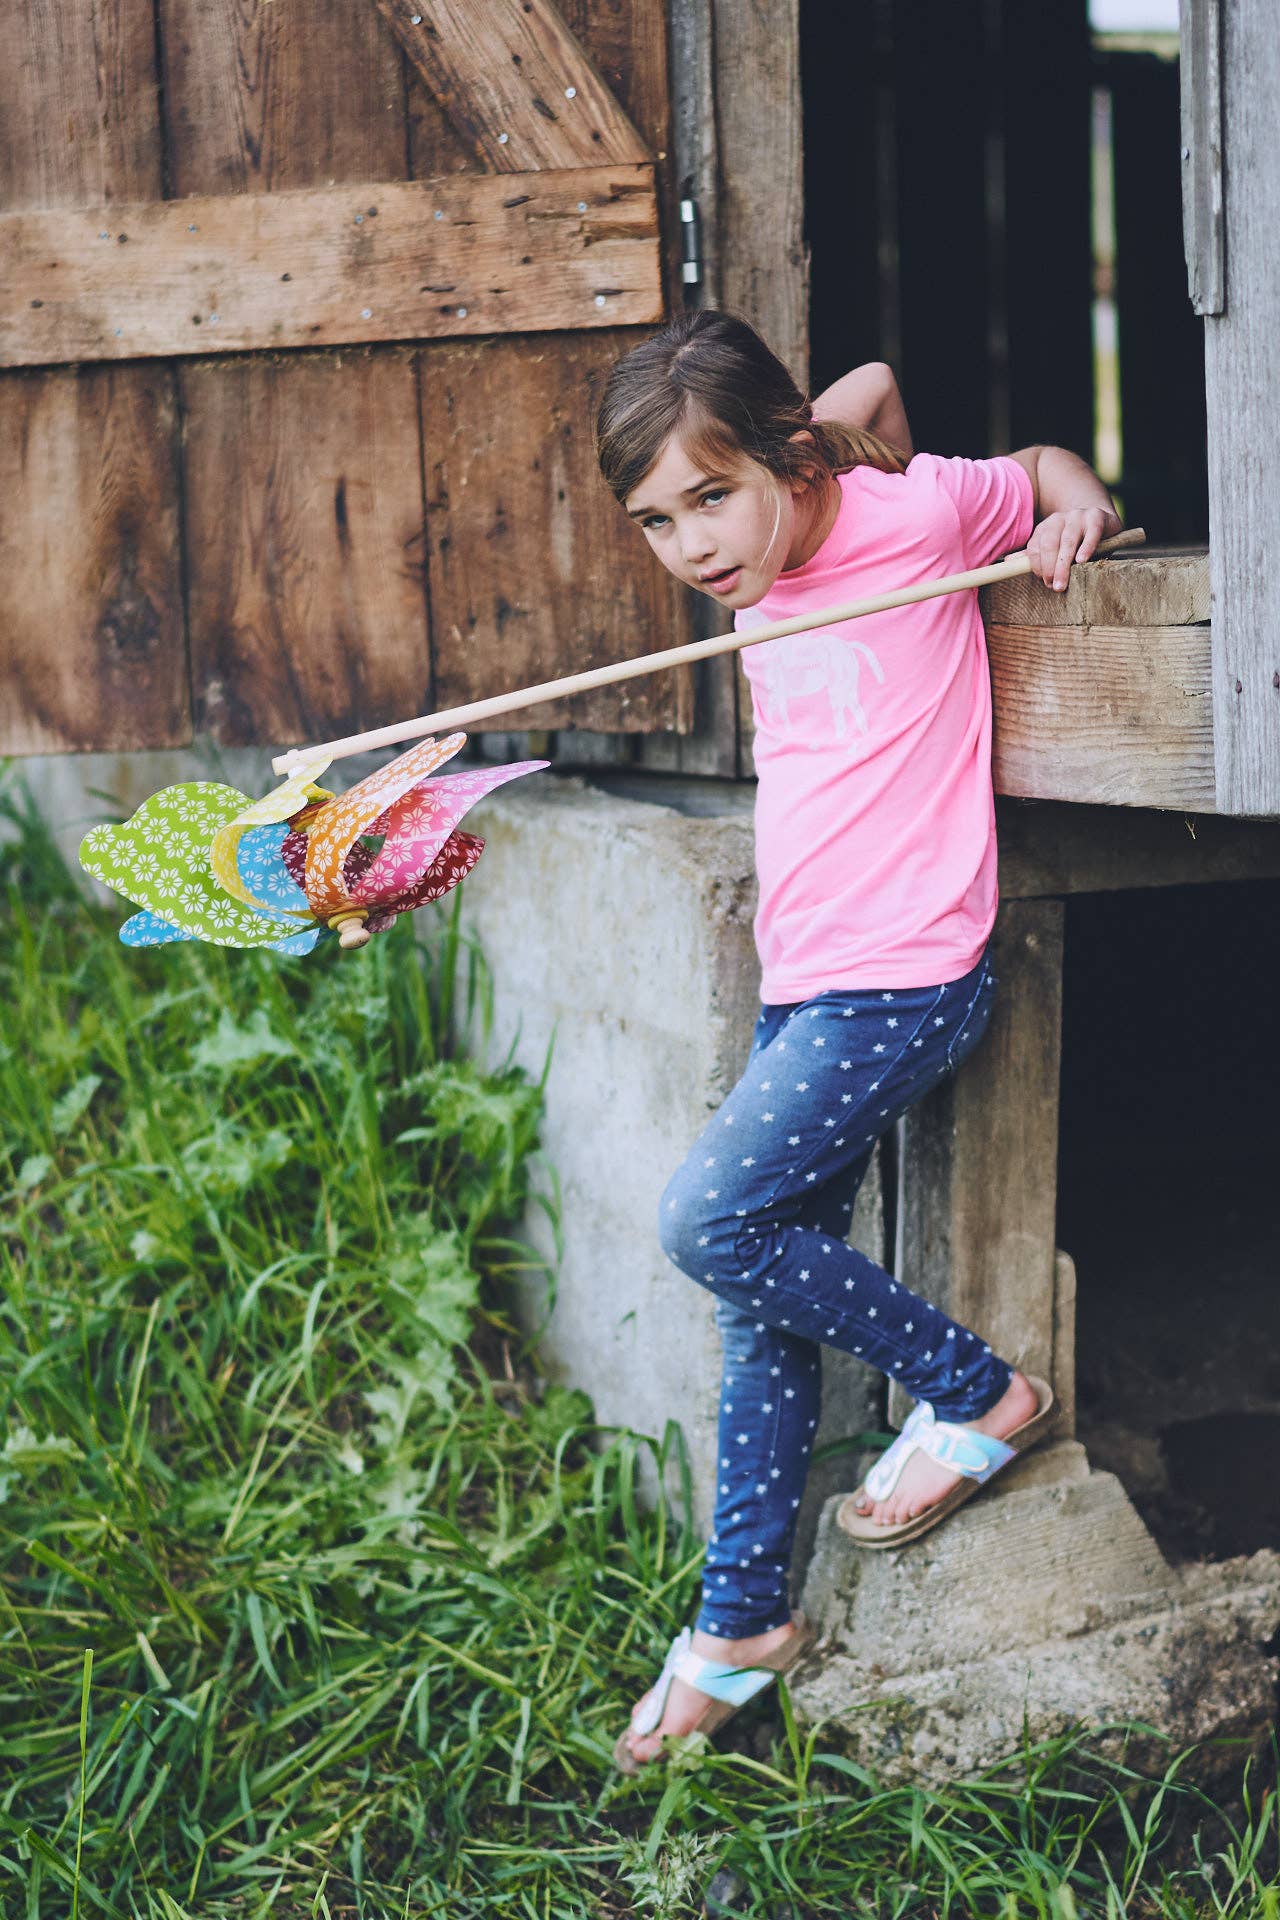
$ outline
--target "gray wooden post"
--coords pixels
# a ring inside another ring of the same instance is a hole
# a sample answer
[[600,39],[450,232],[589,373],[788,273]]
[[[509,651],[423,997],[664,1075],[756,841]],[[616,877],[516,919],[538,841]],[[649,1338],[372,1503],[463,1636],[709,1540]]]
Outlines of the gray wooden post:
[[[1274,561],[1280,545],[1280,498],[1274,481],[1280,462],[1280,253],[1275,236],[1280,204],[1280,142],[1276,138],[1280,75],[1280,44],[1274,0],[1183,0],[1182,19],[1186,85],[1183,170],[1190,276],[1196,309],[1205,312],[1216,805],[1225,814],[1280,815],[1280,571]],[[1217,136],[1216,54],[1221,87],[1221,132]]]

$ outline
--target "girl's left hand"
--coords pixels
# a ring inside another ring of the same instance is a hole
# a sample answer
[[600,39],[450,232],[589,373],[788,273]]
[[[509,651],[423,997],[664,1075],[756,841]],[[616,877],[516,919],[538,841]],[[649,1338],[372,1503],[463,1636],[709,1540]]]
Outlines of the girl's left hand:
[[1066,589],[1072,564],[1088,560],[1102,539],[1120,531],[1122,523],[1115,513],[1096,506],[1052,513],[1036,526],[1026,548],[1033,574],[1057,592]]

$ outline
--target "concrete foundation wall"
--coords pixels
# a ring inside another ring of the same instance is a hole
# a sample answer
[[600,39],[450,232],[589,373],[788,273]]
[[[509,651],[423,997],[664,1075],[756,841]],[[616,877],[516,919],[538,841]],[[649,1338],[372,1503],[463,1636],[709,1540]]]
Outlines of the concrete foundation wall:
[[[711,1295],[669,1265],[657,1240],[658,1204],[666,1182],[742,1070],[758,1008],[758,969],[751,924],[755,901],[750,788],[691,781],[645,781],[643,800],[571,779],[546,779],[494,795],[476,814],[487,852],[466,887],[465,918],[495,973],[495,1044],[536,1073],[553,1046],[543,1143],[561,1184],[563,1249],[555,1308],[540,1344],[544,1366],[590,1393],[601,1421],[660,1436],[669,1420],[679,1421],[691,1456],[699,1525],[706,1525],[713,1488],[719,1352]],[[882,1425],[880,1378],[849,1356],[827,1353],[821,1446]],[[825,1494],[853,1484],[853,1454],[816,1465],[803,1518],[797,1573]],[[863,1185],[852,1236],[873,1258],[884,1259],[878,1166]],[[549,1231],[533,1217],[530,1228],[549,1255]]]

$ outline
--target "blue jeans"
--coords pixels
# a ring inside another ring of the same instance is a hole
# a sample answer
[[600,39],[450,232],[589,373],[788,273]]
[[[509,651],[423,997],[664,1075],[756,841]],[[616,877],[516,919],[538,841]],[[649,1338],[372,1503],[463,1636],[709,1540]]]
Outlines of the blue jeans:
[[977,1046],[989,1020],[994,984],[985,958],[958,982],[924,988],[827,992],[805,1003],[763,1007],[746,1071],[671,1181],[661,1203],[659,1232],[673,1263],[715,1294],[724,1348],[715,1522],[706,1555],[699,1626],[706,1632],[741,1639],[789,1619],[787,1583],[795,1527],[819,1415],[822,1344],[861,1356],[950,1420],[972,1420],[995,1404],[1009,1385],[1013,1369],[980,1340],[845,1243],[853,1204],[877,1137]]

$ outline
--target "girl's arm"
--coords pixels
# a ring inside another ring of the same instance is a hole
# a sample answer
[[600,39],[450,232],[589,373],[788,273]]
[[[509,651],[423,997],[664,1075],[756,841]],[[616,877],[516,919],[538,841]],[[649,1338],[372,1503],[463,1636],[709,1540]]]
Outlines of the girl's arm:
[[1122,524],[1109,493],[1094,471],[1077,455],[1057,446],[1036,446],[1015,452],[1011,457],[1024,467],[1031,479],[1035,500],[1036,526],[1027,545],[1032,572],[1058,592],[1066,589],[1072,563],[1089,559],[1100,540],[1120,531]]
[[914,451],[903,400],[893,371],[885,362],[871,362],[853,369],[822,392],[813,402],[813,417],[869,431],[909,462]]

